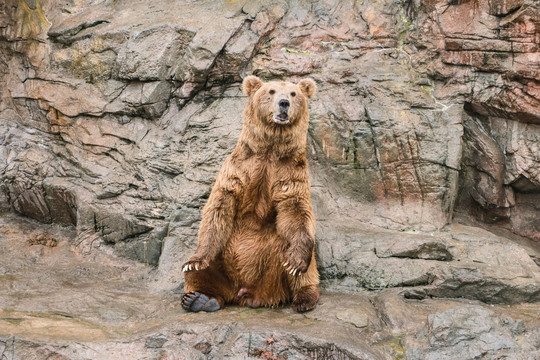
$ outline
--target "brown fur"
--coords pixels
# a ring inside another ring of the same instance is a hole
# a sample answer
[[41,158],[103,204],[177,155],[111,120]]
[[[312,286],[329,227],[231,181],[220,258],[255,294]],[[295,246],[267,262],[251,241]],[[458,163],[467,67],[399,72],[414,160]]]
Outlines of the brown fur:
[[[200,292],[217,299],[221,307],[228,303],[252,306],[273,306],[292,301],[294,310],[303,311],[313,309],[319,297],[319,278],[314,255],[315,222],[310,197],[310,184],[305,151],[309,117],[307,100],[315,94],[315,84],[311,79],[302,80],[298,85],[288,82],[277,82],[263,83],[256,77],[250,76],[243,81],[243,90],[250,98],[244,112],[244,126],[236,147],[223,165],[204,210],[199,235],[199,244],[196,252],[184,266],[186,292]],[[278,100],[287,99],[290,103],[288,124],[274,123],[273,116],[280,111]]]

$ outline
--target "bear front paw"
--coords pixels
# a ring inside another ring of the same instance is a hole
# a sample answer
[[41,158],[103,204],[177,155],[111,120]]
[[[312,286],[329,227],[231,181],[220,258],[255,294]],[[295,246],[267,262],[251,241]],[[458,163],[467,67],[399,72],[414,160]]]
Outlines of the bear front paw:
[[193,256],[190,260],[183,265],[182,270],[183,272],[203,270],[209,267],[209,262],[205,260],[198,258],[193,258]]
[[309,265],[309,261],[305,261],[305,260],[292,257],[289,257],[287,262],[283,263],[283,267],[285,267],[287,272],[291,275],[294,276],[300,275],[301,273],[305,273],[307,270]]

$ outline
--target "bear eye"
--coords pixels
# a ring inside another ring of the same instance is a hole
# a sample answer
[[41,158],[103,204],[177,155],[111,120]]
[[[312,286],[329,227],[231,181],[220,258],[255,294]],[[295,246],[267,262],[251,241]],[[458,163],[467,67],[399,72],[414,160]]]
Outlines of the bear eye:
[[296,96],[296,94],[293,90],[293,92],[291,92],[291,96],[294,97]]
[[269,92],[270,96],[271,95],[275,94],[275,90],[271,89]]

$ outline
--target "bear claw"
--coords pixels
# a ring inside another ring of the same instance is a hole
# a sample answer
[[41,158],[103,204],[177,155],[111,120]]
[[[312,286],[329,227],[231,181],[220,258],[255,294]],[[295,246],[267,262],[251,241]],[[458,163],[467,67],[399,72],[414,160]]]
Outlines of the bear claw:
[[305,261],[293,259],[292,260],[290,256],[289,259],[285,262],[282,265],[290,275],[295,276],[301,275],[303,273],[307,272],[309,265],[309,261]]
[[197,260],[193,260],[195,261],[190,261],[183,266],[182,269],[183,272],[186,272],[194,270],[197,271],[206,269],[208,267],[207,263]]
[[295,268],[291,266],[286,267],[288,264],[289,263],[286,263],[282,265],[287,268],[286,269],[286,270],[289,274],[293,276],[300,275],[302,271],[298,268]]
[[186,311],[197,312],[202,311],[209,312],[218,311],[221,307],[217,299],[213,298],[199,292],[191,292],[185,294],[182,298],[182,306]]

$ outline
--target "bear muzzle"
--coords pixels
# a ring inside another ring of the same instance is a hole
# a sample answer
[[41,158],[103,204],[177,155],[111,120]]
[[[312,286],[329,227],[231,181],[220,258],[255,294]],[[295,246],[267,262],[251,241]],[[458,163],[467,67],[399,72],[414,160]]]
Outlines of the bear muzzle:
[[290,104],[289,100],[285,99],[281,99],[278,103],[279,112],[278,114],[274,114],[273,119],[275,123],[282,124],[288,124],[289,122],[289,117],[288,112],[289,110]]
[[287,124],[291,121],[289,121],[289,117],[287,113],[281,113],[273,116],[273,121],[278,124]]

